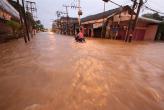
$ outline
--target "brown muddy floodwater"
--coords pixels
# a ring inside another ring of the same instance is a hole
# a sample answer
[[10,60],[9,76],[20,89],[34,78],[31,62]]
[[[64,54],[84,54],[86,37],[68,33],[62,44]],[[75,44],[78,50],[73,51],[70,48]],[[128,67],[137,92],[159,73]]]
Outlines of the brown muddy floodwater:
[[35,36],[29,44],[25,44],[22,39],[17,40],[2,44],[0,44],[0,110],[164,110],[164,43],[146,42],[134,42],[131,44],[126,44],[120,41],[105,40],[99,39],[88,39],[85,44],[76,43],[72,37],[57,35],[50,33],[39,33],[36,37]]

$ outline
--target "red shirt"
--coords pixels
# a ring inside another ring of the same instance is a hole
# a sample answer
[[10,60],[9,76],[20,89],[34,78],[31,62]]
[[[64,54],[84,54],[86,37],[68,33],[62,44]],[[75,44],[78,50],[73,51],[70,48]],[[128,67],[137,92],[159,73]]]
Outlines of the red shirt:
[[82,32],[79,32],[78,36],[80,37],[78,38],[84,38],[84,36]]

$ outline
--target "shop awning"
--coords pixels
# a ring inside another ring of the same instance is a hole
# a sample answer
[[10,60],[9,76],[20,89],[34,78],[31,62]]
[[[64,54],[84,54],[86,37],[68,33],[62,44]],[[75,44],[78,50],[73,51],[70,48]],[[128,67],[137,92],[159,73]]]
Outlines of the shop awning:
[[16,18],[19,18],[19,14],[16,9],[15,9],[9,4],[7,0],[0,0],[0,8],[2,9],[11,15]]

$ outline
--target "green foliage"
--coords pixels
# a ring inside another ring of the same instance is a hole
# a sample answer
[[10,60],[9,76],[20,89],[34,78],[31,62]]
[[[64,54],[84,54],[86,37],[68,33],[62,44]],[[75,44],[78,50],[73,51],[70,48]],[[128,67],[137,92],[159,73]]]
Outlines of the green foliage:
[[31,13],[30,12],[26,12],[26,15],[28,19],[28,21],[33,27],[35,25],[35,21]]
[[43,25],[42,25],[40,20],[38,20],[35,22],[34,29],[36,29],[41,31],[45,31],[43,30],[45,29]]
[[159,26],[159,30],[160,32],[164,32],[164,22],[162,22]]
[[156,36],[156,40],[164,40],[164,23],[163,21],[160,25],[159,23],[158,31]]
[[36,21],[37,24],[41,24],[41,21],[39,20]]
[[149,18],[162,21],[164,19],[157,13],[148,13],[141,16]]
[[8,21],[5,23],[14,30],[18,30],[22,27],[21,26],[19,23],[12,20]]
[[26,15],[28,19],[28,22],[33,28],[34,29],[41,31],[45,31],[43,30],[45,29],[43,25],[42,25],[40,20],[35,21],[31,13],[30,12],[26,12]]

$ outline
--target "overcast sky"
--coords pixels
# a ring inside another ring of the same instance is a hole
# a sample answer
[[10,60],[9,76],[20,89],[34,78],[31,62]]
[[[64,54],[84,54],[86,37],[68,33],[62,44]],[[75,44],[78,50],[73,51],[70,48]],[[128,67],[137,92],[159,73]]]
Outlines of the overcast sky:
[[[38,14],[37,12],[38,17],[44,25],[47,28],[51,28],[53,18],[54,19],[56,19],[56,11],[60,10],[61,11],[65,11],[65,7],[64,9],[63,4],[71,5],[73,3],[75,4],[77,0],[32,0],[30,1],[35,1],[37,2]],[[83,17],[93,14],[95,14],[103,11],[103,4],[102,0],[81,0],[81,5],[83,13]],[[159,11],[164,12],[164,0],[148,0],[148,1],[146,5],[154,9]],[[112,0],[114,1],[121,5],[125,5],[130,4],[128,5],[132,4],[131,0]],[[69,8],[69,16],[72,17],[77,17],[77,10]],[[115,5],[109,2],[110,3],[106,3],[106,10],[112,9],[117,7],[119,7]],[[143,8],[142,8],[141,12],[145,13],[147,10]]]

